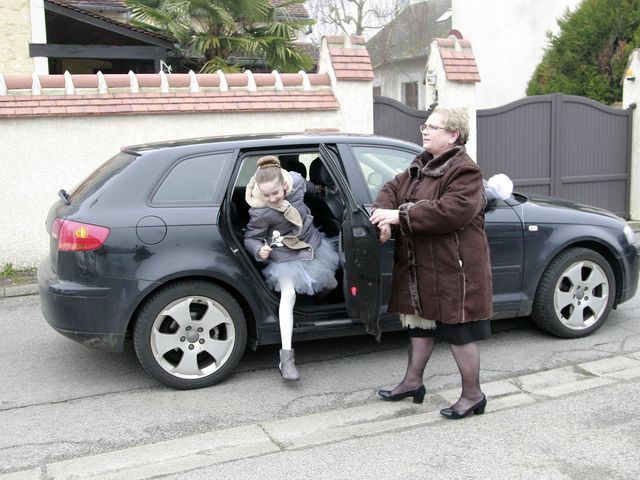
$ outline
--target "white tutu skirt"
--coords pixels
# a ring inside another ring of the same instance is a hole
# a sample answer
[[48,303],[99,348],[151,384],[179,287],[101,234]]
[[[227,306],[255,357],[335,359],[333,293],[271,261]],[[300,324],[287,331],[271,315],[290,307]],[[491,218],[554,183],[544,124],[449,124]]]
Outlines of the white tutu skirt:
[[318,293],[328,286],[335,284],[335,273],[339,264],[339,257],[336,249],[338,237],[327,238],[323,236],[320,246],[314,252],[313,260],[307,260],[283,262],[270,262],[262,271],[268,287],[276,291],[280,291],[279,279],[286,277],[293,278],[296,294],[313,295]]

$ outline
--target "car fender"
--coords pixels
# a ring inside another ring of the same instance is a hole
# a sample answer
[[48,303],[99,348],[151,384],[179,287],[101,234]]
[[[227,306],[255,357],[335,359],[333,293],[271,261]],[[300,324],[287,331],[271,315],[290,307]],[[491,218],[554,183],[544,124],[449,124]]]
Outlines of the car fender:
[[[524,277],[523,288],[523,302],[521,315],[530,315],[533,303],[538,286],[544,272],[555,257],[569,248],[580,247],[592,249],[605,257],[612,267],[616,276],[616,283],[619,284],[624,266],[622,261],[623,253],[620,246],[619,231],[612,228],[604,228],[600,226],[563,224],[561,229],[555,224],[525,224],[524,230],[525,256],[523,273]],[[618,299],[619,292],[615,295]]]

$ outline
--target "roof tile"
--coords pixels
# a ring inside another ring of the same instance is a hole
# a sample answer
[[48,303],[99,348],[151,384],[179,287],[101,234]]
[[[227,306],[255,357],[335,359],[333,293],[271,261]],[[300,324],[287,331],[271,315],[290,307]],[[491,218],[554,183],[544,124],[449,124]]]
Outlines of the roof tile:
[[481,79],[475,58],[471,49],[471,45],[469,41],[451,36],[445,39],[441,38],[435,39],[435,43],[439,51],[445,73],[448,80],[463,82],[479,82]]
[[[374,76],[369,56],[365,48],[349,48],[329,47],[329,53],[331,57],[333,67],[337,78],[343,80],[373,80]],[[358,73],[363,72],[363,74]]]

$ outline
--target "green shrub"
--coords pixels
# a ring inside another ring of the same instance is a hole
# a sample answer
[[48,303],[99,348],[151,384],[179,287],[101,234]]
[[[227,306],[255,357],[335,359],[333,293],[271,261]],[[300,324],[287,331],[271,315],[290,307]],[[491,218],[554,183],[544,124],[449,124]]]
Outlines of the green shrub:
[[604,103],[609,104],[622,100],[622,89],[621,82],[630,52],[640,46],[640,0],[583,0],[582,4],[572,13],[568,9],[558,23],[561,31],[556,35],[549,34],[549,45],[527,86],[527,95],[538,95],[558,92],[568,94],[585,96]]

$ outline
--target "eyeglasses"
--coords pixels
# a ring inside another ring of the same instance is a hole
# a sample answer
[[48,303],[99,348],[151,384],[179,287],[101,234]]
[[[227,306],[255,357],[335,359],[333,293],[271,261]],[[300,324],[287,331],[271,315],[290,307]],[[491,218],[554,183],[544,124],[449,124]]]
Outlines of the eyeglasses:
[[424,132],[425,128],[428,132],[434,132],[438,130],[443,130],[446,128],[444,127],[440,127],[435,125],[429,124],[424,124],[419,126],[419,130],[422,132]]

